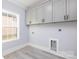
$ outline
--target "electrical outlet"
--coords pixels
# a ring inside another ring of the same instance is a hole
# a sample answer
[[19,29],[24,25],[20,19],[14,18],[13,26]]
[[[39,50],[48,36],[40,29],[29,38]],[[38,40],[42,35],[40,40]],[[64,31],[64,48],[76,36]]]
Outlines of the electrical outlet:
[[62,31],[62,29],[58,29],[58,31]]
[[31,33],[34,34],[34,32]]

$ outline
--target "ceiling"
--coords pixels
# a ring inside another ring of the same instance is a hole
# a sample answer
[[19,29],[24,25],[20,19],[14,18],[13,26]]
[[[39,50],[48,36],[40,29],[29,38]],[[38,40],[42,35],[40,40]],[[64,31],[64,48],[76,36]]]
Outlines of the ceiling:
[[18,5],[25,8],[26,7],[27,8],[28,6],[32,6],[31,5],[36,3],[40,1],[45,1],[43,0],[7,0]]

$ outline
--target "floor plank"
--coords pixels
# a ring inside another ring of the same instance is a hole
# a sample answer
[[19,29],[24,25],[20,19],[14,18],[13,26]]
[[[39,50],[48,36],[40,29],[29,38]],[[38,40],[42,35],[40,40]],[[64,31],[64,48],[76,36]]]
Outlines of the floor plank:
[[25,47],[19,50],[5,56],[4,55],[4,59],[66,59],[55,55],[49,54],[45,52],[30,46],[26,47]]

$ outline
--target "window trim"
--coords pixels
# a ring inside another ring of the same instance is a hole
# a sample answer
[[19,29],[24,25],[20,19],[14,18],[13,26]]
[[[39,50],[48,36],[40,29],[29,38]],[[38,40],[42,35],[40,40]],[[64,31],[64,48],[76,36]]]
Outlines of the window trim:
[[3,43],[13,41],[18,40],[20,36],[20,25],[19,27],[20,23],[19,14],[18,14],[14,12],[8,11],[3,9],[2,12],[3,13],[11,14],[16,16],[17,18],[17,38],[16,39],[6,40],[2,40]]

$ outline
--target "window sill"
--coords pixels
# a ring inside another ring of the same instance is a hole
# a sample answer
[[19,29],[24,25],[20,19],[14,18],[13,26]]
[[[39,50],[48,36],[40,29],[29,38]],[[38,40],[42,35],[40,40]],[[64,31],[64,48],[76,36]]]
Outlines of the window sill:
[[13,42],[11,41],[16,41],[18,39],[12,39],[10,40],[3,40],[2,43]]

